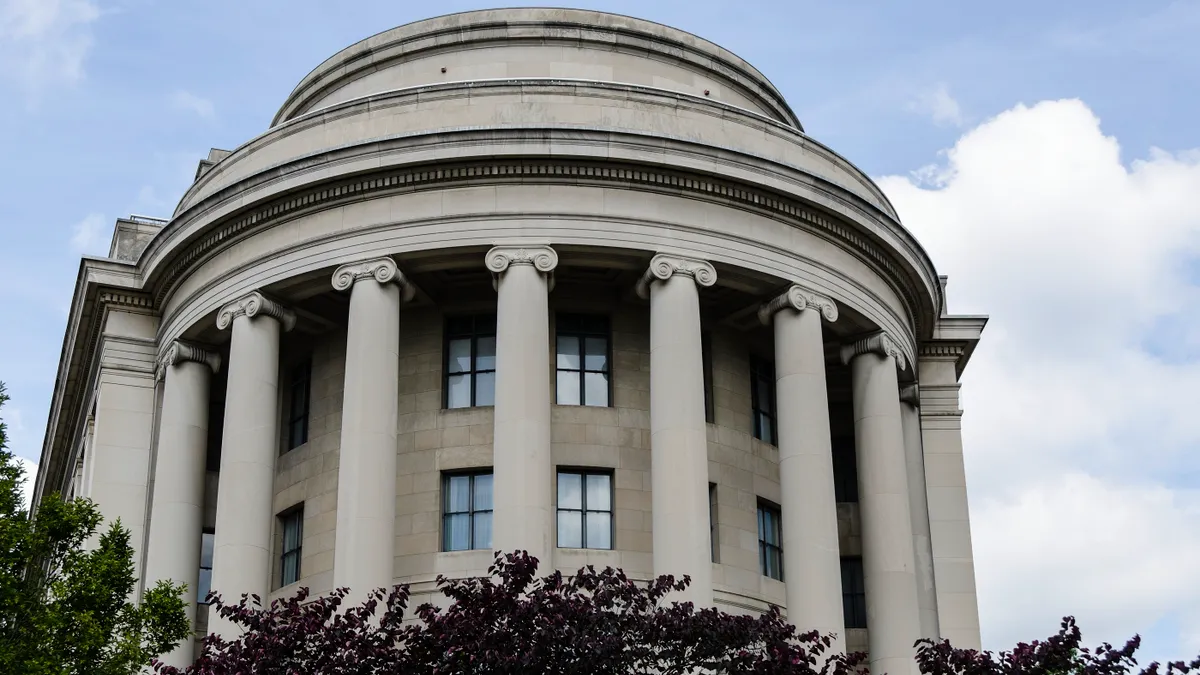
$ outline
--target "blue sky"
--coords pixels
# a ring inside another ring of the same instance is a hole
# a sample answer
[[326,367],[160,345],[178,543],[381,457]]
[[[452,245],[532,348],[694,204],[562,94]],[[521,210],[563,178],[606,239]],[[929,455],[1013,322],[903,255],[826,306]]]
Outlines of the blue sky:
[[[1162,657],[1200,649],[1200,419],[1200,205],[1200,123],[1200,1],[820,2],[677,0],[635,3],[613,0],[580,6],[638,16],[686,29],[732,50],[756,65],[783,91],[809,132],[878,178],[950,282],[952,310],[993,314],[993,321],[964,385],[964,422],[985,643],[992,648],[1053,632],[1057,616],[1077,612],[1087,637],[1116,640],[1138,631],[1148,636],[1148,655]],[[366,36],[428,15],[485,7],[467,2],[314,1],[0,0],[0,222],[0,308],[9,319],[0,332],[0,376],[14,399],[4,411],[16,453],[37,460],[79,255],[104,254],[114,218],[132,213],[167,217],[209,147],[233,148],[263,131],[293,85],[324,58]]]

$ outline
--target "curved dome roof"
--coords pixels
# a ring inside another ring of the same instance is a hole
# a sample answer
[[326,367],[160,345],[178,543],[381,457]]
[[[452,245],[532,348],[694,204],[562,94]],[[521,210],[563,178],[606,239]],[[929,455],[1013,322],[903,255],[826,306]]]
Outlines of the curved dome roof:
[[304,113],[355,98],[397,89],[459,81],[539,77],[607,81],[656,87],[706,97],[751,110],[802,131],[802,126],[780,92],[752,65],[724,48],[689,33],[668,26],[626,16],[587,10],[548,8],[514,8],[457,13],[411,23],[372,36],[342,50],[318,66],[297,85],[274,118],[272,127]]

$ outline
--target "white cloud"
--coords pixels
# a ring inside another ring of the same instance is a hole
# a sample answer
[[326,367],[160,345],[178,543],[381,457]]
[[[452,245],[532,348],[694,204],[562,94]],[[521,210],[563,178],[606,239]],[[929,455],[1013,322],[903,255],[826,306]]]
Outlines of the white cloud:
[[209,119],[213,117],[215,113],[214,104],[209,100],[194,94],[185,90],[176,90],[171,96],[171,106],[180,110],[189,111],[203,118]]
[[930,117],[933,122],[940,126],[950,126],[961,127],[964,123],[963,115],[960,104],[950,93],[948,87],[945,83],[939,83],[936,87],[921,93],[909,103],[909,110],[916,113]]
[[1010,110],[965,133],[937,165],[920,170],[914,177],[884,177],[880,183],[943,274],[950,274],[950,308],[955,313],[988,313],[993,317],[964,379],[964,426],[985,647],[1001,647],[1054,632],[1057,617],[1076,613],[1089,641],[1118,640],[1168,624],[1180,626],[1171,639],[1195,653],[1200,641],[1200,591],[1194,571],[1200,568],[1200,490],[1180,486],[1200,475],[1200,417],[1196,412],[1200,380],[1200,201],[1200,154],[1153,151],[1148,159],[1122,164],[1117,139],[1103,135],[1098,118],[1080,101],[1054,101]]
[[93,44],[92,25],[100,16],[100,8],[91,0],[0,0],[0,77],[6,76],[16,81],[35,95],[45,88],[58,83],[74,83],[84,78],[84,62]]
[[73,251],[77,253],[99,255],[106,254],[110,242],[107,229],[107,222],[103,214],[91,213],[72,227],[72,234],[69,242]]

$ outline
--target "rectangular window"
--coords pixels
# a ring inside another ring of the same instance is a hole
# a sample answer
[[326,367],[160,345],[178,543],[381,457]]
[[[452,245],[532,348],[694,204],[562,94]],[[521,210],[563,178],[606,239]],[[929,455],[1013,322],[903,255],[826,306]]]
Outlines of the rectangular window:
[[844,619],[846,628],[867,628],[867,620],[865,600],[865,590],[863,566],[861,557],[842,557],[841,562],[841,573]]
[[718,496],[717,485],[714,483],[709,483],[709,505],[711,560],[714,563],[720,563],[719,550],[718,527]]
[[713,370],[711,336],[711,331],[701,331],[702,368],[704,392],[705,418],[706,423],[715,423],[715,407],[713,387]]
[[760,500],[758,508],[758,531],[760,558],[760,571],[765,576],[782,581],[783,577],[782,559],[783,555],[781,539],[780,510],[778,506],[765,501]]
[[443,551],[455,551],[477,549],[492,549],[493,473],[485,472],[445,474],[443,478]]
[[279,520],[282,542],[280,560],[281,567],[280,586],[284,586],[294,583],[300,579],[301,570],[300,568],[303,532],[303,504],[280,515]]
[[202,535],[201,555],[199,567],[199,575],[196,598],[199,604],[206,604],[205,599],[211,588],[212,565],[215,536],[212,531],[204,531]]
[[770,361],[752,356],[750,361],[751,373],[752,412],[754,437],[766,442],[776,444],[775,418],[775,394],[776,388],[774,366]]
[[556,392],[558,405],[578,405],[606,407],[610,405],[610,352],[609,321],[607,316],[593,315],[559,314],[556,318]]
[[494,405],[496,356],[496,318],[494,314],[454,317],[447,320],[445,350],[445,407],[450,409]]
[[853,436],[834,436],[832,440],[832,455],[835,484],[835,502],[858,502],[858,493],[856,455]]
[[571,470],[558,472],[557,489],[557,529],[558,547],[566,548],[613,549],[612,516],[612,480],[610,472],[603,472]]
[[308,442],[311,378],[311,360],[306,360],[291,369],[289,384],[289,395],[288,450],[293,449]]

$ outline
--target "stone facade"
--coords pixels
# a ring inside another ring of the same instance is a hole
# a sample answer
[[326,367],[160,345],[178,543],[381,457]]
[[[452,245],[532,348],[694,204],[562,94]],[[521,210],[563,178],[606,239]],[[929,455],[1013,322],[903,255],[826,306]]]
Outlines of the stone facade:
[[[751,65],[712,43],[658,24],[583,10],[515,9],[454,14],[390,30],[333,56],[299,83],[267,132],[232,151],[212,150],[170,220],[134,217],[118,222],[109,260],[85,259],[72,308],[35,492],[89,496],[132,529],[142,590],[160,577],[186,582],[197,634],[229,631],[194,595],[209,573],[215,591],[280,598],[305,585],[316,593],[410,583],[417,601],[433,599],[436,576],[484,575],[495,549],[526,549],[567,574],[586,564],[620,566],[636,579],[689,573],[694,583],[680,599],[751,614],[778,605],[802,628],[835,632],[837,649],[869,650],[873,672],[910,673],[913,639],[940,636],[977,648],[979,638],[957,385],[987,318],[948,314],[944,282],[876,186],[854,166],[807,135],[780,93]],[[593,547],[569,546],[571,506],[558,498],[557,471],[599,475]],[[471,471],[492,476],[475,521],[480,540],[465,548],[450,544],[450,479]],[[587,333],[602,348],[572,357]],[[192,659],[191,643],[168,657],[176,665]]]

